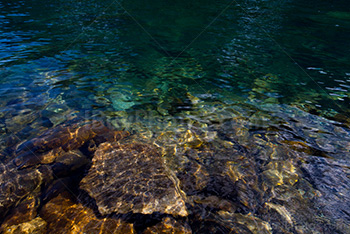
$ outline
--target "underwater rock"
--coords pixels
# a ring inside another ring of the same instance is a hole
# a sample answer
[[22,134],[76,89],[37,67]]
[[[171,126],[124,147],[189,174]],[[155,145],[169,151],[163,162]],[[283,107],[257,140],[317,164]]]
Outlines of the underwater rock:
[[18,115],[14,116],[11,118],[7,118],[5,121],[6,129],[8,132],[15,133],[19,131],[25,127],[27,125],[33,122],[40,117],[40,114],[36,112],[32,112],[31,110],[28,110],[28,112],[21,113]]
[[0,119],[0,134],[5,134],[6,132],[6,126],[2,119]]
[[[177,83],[179,82],[172,83],[166,82],[161,82],[157,81],[158,84],[154,83],[155,80],[149,80],[147,84],[145,84],[145,89],[149,91],[148,95],[139,95],[143,98],[142,101],[143,103],[147,102],[151,105],[148,106],[150,110],[154,110],[160,115],[165,116],[178,114],[182,111],[186,111],[191,110],[193,104],[198,102],[196,98],[189,93],[186,85]],[[172,77],[171,80],[175,77]],[[164,74],[162,78],[164,78]]]
[[184,87],[171,87],[163,93],[162,93],[158,95],[160,100],[159,101],[157,108],[157,110],[160,114],[165,115],[169,115],[167,114],[173,115],[181,111],[187,110],[191,109],[193,104],[192,103],[191,99],[188,97],[191,97],[186,88]]
[[201,165],[198,163],[191,161],[185,165],[185,166],[183,170],[177,175],[181,183],[180,184],[181,189],[188,195],[193,194],[202,190],[206,187],[209,181],[209,175],[205,168]]
[[295,151],[301,152],[305,153],[309,155],[313,155],[315,152],[316,151],[309,146],[303,142],[294,141],[290,141],[284,140],[286,141],[282,141],[282,143],[287,145],[292,149]]
[[[268,202],[260,209],[259,216],[266,221],[271,225],[272,231],[274,233],[304,233],[302,232],[297,232],[295,229],[295,220],[293,216],[286,206],[273,203],[268,203]],[[298,211],[301,212],[303,211]],[[305,232],[308,233],[310,232]]]
[[39,217],[36,218],[28,222],[26,222],[16,225],[8,227],[3,231],[3,234],[43,234],[47,233],[47,225],[45,221]]
[[272,229],[269,223],[260,219],[260,218],[256,217],[249,213],[249,214],[245,215],[237,213],[232,213],[224,211],[220,211],[219,210],[218,215],[225,223],[230,223],[233,227],[234,225],[238,224],[242,225],[248,228],[252,233],[263,234],[270,234],[272,233]]
[[289,225],[293,225],[293,218],[289,211],[283,206],[271,203],[265,203],[268,208],[276,211]]
[[186,148],[191,148],[193,149],[198,148],[204,143],[204,139],[202,139],[194,132],[196,131],[187,130],[183,136],[182,135],[181,144]]
[[297,170],[297,168],[289,161],[273,161],[275,162],[270,162],[265,168],[264,172],[262,173],[270,185],[275,186],[281,185],[284,184],[288,184],[293,185],[298,181],[299,177]]
[[208,234],[223,234],[230,233],[249,234],[253,233],[245,226],[237,222],[235,224],[232,220],[228,219],[227,220],[219,216],[216,212],[201,204],[191,207],[191,213],[193,214],[189,222],[193,233]]
[[33,154],[22,156],[24,155],[18,157],[14,159],[14,164],[19,167],[19,169],[27,168],[31,166],[34,166],[39,164],[43,165],[44,164],[53,164],[52,167],[56,176],[62,173],[66,173],[71,172],[85,165],[89,162],[88,158],[79,150],[74,150],[66,152],[60,147],[59,147],[42,154],[37,155]]
[[123,111],[133,107],[136,104],[132,101],[132,97],[129,97],[133,94],[128,94],[128,95],[121,92],[116,95],[111,95],[111,99],[112,105],[114,109],[114,110],[119,111]]
[[33,196],[29,196],[26,198],[19,204],[9,212],[2,224],[0,230],[6,230],[7,227],[19,225],[19,224],[31,221],[33,219],[37,216],[37,208],[39,207],[40,203],[39,199],[38,199]]
[[207,208],[213,209],[227,211],[232,212],[232,213],[236,211],[237,207],[231,202],[227,200],[220,198],[216,196],[192,196],[191,199],[192,200],[197,204],[201,204],[204,208],[209,207]]
[[[346,230],[346,219],[342,219],[334,220],[334,214],[327,213],[323,210],[321,201],[322,197],[320,191],[315,190],[310,183],[301,177],[300,177],[296,183],[292,185],[287,183],[271,188],[271,195],[265,194],[267,201],[259,210],[259,217],[270,223],[274,233],[348,233],[342,231]],[[335,221],[340,221],[337,225]],[[330,208],[328,212],[332,212]]]
[[239,117],[231,117],[230,119],[223,122],[219,125],[218,129],[219,133],[227,138],[232,139],[240,143],[241,144],[246,144],[248,140],[249,134],[249,130],[248,126],[249,122],[247,118],[245,117],[237,116]]
[[183,192],[178,187],[178,181],[166,169],[160,154],[156,148],[152,146],[144,144],[131,144],[119,145],[116,143],[103,143],[98,148],[95,153],[91,167],[87,175],[81,182],[80,187],[89,193],[89,195],[95,199],[100,213],[104,215],[112,213],[126,213],[130,212],[146,214],[150,214],[157,212],[175,215],[187,216]]
[[210,180],[205,189],[207,193],[235,202],[237,202],[239,209],[248,210],[246,209],[253,210],[261,203],[261,198],[260,194],[262,194],[257,174],[257,171],[253,156],[248,153],[246,153],[244,148],[242,149],[240,145],[225,141],[218,141],[213,144],[208,144],[199,151],[199,160],[209,173]]
[[319,195],[314,199],[318,208],[322,213],[323,216],[337,224],[334,228],[338,229],[339,228],[345,230],[350,231],[350,216],[349,212],[350,208],[350,175],[349,164],[346,162],[338,162],[335,160],[316,157],[311,157],[302,165],[302,169],[308,181],[312,184],[315,189],[319,191]]
[[145,234],[191,234],[192,232],[190,228],[187,224],[184,225],[170,217],[164,217],[162,221],[154,226],[150,227],[149,227],[142,233]]
[[129,132],[115,131],[108,128],[99,121],[84,121],[86,122],[69,123],[61,125],[49,130],[40,136],[29,141],[23,143],[19,145],[16,151],[17,156],[14,160],[15,165],[22,168],[39,164],[52,163],[56,158],[58,156],[65,152],[77,149],[82,146],[87,142],[93,140],[94,144],[98,144],[107,141],[116,141],[129,135]]
[[261,196],[262,192],[258,178],[256,166],[254,160],[254,156],[248,154],[245,148],[237,143],[220,139],[216,136],[208,139],[208,135],[204,134],[197,134],[191,130],[187,130],[182,134],[174,154],[176,153],[183,152],[176,156],[180,159],[181,157],[186,158],[176,169],[180,184],[181,189],[189,196],[197,196],[201,197],[198,202],[203,204],[203,206],[214,207],[218,210],[219,202],[209,200],[214,197],[227,201],[227,209],[230,211],[238,210],[243,211],[254,210],[261,202]]
[[10,207],[18,203],[22,199],[26,197],[31,194],[35,194],[40,192],[43,184],[44,186],[53,179],[52,171],[49,166],[43,165],[35,169],[31,168],[29,169],[19,170],[11,164],[9,165],[0,165],[0,180],[1,184],[0,189],[0,217],[6,215]]
[[27,127],[29,127],[35,131],[36,136],[37,134],[48,130],[48,129],[53,127],[53,125],[49,119],[45,117],[41,117],[37,119],[32,123]]
[[0,165],[0,179],[1,183],[0,190],[0,216],[5,215],[10,208],[24,198],[31,194],[39,195],[43,187],[53,180],[53,177],[59,177],[66,176],[85,165],[89,162],[88,157],[76,148],[82,147],[84,143],[92,143],[85,146],[89,150],[94,151],[97,145],[108,140],[112,141],[120,139],[130,134],[126,132],[113,131],[109,129],[100,122],[96,121],[87,121],[82,123],[78,122],[69,123],[58,126],[46,132],[42,135],[29,141],[25,142],[18,146],[16,153],[17,157],[9,163]]
[[76,170],[80,168],[89,163],[89,159],[79,150],[71,150],[73,151],[64,152],[56,157],[54,163],[51,167],[56,177],[57,176],[66,176]]
[[70,191],[75,188],[81,178],[80,172],[79,174],[70,175],[66,177],[60,178],[57,179],[51,182],[48,186],[43,189],[40,197],[42,202],[45,203],[55,197],[61,193],[66,191]]
[[132,224],[123,222],[119,219],[109,218],[97,218],[94,213],[92,209],[85,207],[81,204],[74,203],[70,197],[68,193],[63,193],[46,204],[43,207],[40,212],[40,216],[47,222],[47,226],[48,230],[52,230],[56,233],[60,233],[64,234],[69,233],[110,233],[127,234],[135,232]]
[[63,123],[71,120],[75,118],[78,111],[76,110],[71,109],[66,105],[65,104],[51,103],[46,108],[46,109],[41,112],[42,116],[46,118],[55,126],[59,125]]

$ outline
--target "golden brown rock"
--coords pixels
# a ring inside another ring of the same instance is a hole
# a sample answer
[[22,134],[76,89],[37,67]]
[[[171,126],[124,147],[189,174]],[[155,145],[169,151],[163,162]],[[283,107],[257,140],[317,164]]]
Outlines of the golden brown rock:
[[95,153],[93,160],[93,164],[89,171],[87,176],[82,180],[80,185],[82,189],[88,192],[90,196],[94,198],[101,214],[106,215],[114,212],[119,213],[126,213],[130,212],[146,214],[151,214],[155,212],[184,216],[188,215],[185,205],[183,192],[178,187],[178,182],[176,178],[170,176],[157,149],[149,145],[143,144],[128,144],[120,145],[116,143],[102,143]]
[[62,152],[66,152],[77,149],[92,139],[97,144],[107,141],[117,141],[129,135],[129,132],[118,131],[114,131],[108,128],[99,121],[84,121],[86,122],[70,123],[61,125],[49,130],[42,135],[18,146],[16,153],[17,156],[14,160],[15,165],[21,168],[32,166],[37,164],[50,163],[54,161],[57,156],[62,154]]
[[37,209],[39,205],[39,200],[37,199],[33,196],[29,196],[20,203],[17,207],[13,208],[9,214],[6,217],[4,221],[1,226],[1,230],[5,230],[8,227],[18,225],[22,223],[28,222],[35,218],[37,215]]
[[194,148],[198,148],[203,144],[203,140],[201,140],[197,134],[193,131],[189,130],[187,130],[183,137],[182,142],[183,140],[184,147]]
[[74,203],[66,193],[64,193],[53,199],[42,208],[40,212],[40,216],[47,222],[47,226],[48,230],[51,230],[58,234],[77,233],[107,233],[130,234],[135,232],[132,224],[123,222],[119,219],[107,218],[97,218],[94,213],[92,209],[85,207],[81,204]]
[[149,227],[142,233],[145,234],[191,234],[192,232],[190,228],[187,224],[184,224],[184,225],[179,222],[178,222],[172,218],[168,217],[165,217],[161,222],[154,226],[150,227]]
[[47,225],[45,221],[39,217],[36,218],[28,222],[26,222],[16,225],[11,226],[6,228],[3,232],[3,234],[45,234],[47,230]]
[[296,168],[291,162],[287,161],[273,161],[275,162],[271,162],[266,166],[266,170],[262,173],[266,179],[265,181],[269,183],[270,185],[275,186],[286,184],[294,185],[298,180],[299,178],[298,173]]
[[[52,180],[54,176],[66,176],[71,172],[82,167],[88,163],[87,156],[77,149],[90,140],[98,144],[107,140],[112,141],[118,140],[128,135],[128,132],[118,132],[109,129],[99,121],[88,121],[86,122],[71,122],[54,128],[46,132],[39,137],[26,142],[18,146],[16,153],[17,157],[11,163],[0,165],[0,217],[4,216],[12,206],[17,204],[20,200],[31,194],[36,194],[40,193],[43,184],[46,184]],[[40,165],[42,164],[51,164],[49,165]]]
[[287,145],[292,149],[299,152],[303,152],[307,154],[311,155],[313,154],[315,150],[304,142],[296,141],[289,141],[285,140],[281,142]]

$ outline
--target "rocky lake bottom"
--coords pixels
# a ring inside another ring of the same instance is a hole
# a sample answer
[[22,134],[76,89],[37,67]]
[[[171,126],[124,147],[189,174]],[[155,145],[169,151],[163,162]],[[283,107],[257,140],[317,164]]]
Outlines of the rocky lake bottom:
[[[341,124],[286,106],[266,105],[265,110],[258,110],[248,118],[241,105],[216,105],[215,110],[205,111],[206,102],[199,102],[194,106],[201,107],[186,113],[181,122],[172,123],[166,116],[146,117],[157,121],[126,122],[122,112],[116,113],[122,116],[111,121],[104,119],[87,119],[71,114],[65,116],[54,126],[36,118],[33,122],[17,122],[15,133],[2,138],[7,147],[2,151],[0,211],[2,220],[1,229],[3,233],[45,233],[53,229],[55,233],[344,233],[350,232],[349,199],[350,173],[347,158],[350,144],[346,123]],[[275,118],[272,122],[264,116],[273,110]],[[270,127],[258,127],[268,120]],[[22,135],[26,135],[30,140],[20,141]],[[202,116],[198,121],[187,116]],[[28,126],[35,126],[37,131],[28,130]]]

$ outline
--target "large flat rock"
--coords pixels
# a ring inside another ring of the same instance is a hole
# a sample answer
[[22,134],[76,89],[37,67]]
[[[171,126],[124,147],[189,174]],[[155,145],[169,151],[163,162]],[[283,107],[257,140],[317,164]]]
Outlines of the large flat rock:
[[124,214],[129,212],[146,214],[150,214],[156,212],[174,215],[186,216],[188,215],[183,197],[186,195],[179,189],[177,178],[171,176],[164,165],[162,157],[155,147],[144,144],[136,144],[134,143],[121,145],[117,143],[109,143],[107,142],[100,145],[95,153],[92,166],[87,175],[81,182],[80,187],[89,193],[89,195],[95,199],[100,213],[104,215],[115,212]]

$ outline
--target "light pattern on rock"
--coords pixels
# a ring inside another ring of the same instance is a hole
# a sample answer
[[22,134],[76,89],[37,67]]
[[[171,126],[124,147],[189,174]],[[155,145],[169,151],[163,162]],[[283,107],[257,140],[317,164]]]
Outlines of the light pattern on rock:
[[131,212],[135,213],[150,214],[156,212],[165,213],[175,215],[186,216],[187,212],[183,197],[183,193],[179,188],[177,179],[169,176],[159,153],[156,148],[145,144],[128,144],[120,145],[116,143],[102,143],[95,153],[93,160],[93,164],[89,171],[87,176],[81,181],[81,188],[87,191],[91,197],[95,199],[101,214],[106,215],[114,212],[119,213],[126,213]]
[[24,234],[42,234],[46,233],[47,229],[47,225],[45,221],[39,217],[38,217],[30,221],[8,227],[4,230],[3,234],[19,234],[17,233]]
[[11,165],[5,166],[1,165],[0,168],[0,179],[1,183],[0,188],[0,217],[6,214],[6,213],[10,207],[18,202],[23,198],[33,193],[40,192],[42,185],[52,180],[53,178],[52,172],[50,168],[45,165],[41,166],[37,169],[31,169],[19,170]]
[[81,204],[77,204],[72,201],[67,194],[64,193],[53,199],[42,208],[40,215],[47,223],[48,230],[52,230],[56,233],[60,234],[73,233],[101,233],[130,234],[134,233],[133,224],[123,222],[119,219],[107,218],[97,218],[94,213],[92,209],[85,207]]
[[129,135],[129,132],[118,131],[114,131],[108,128],[99,121],[84,121],[86,122],[69,123],[58,126],[45,132],[45,133],[38,137],[19,145],[16,154],[17,156],[14,160],[15,165],[21,168],[32,166],[41,163],[52,163],[58,155],[62,154],[62,152],[66,152],[77,149],[83,145],[86,142],[93,140],[99,143],[107,141],[114,141],[119,140]]
[[37,210],[40,204],[39,199],[38,199],[33,196],[28,196],[28,197],[24,199],[21,203],[11,210],[1,225],[0,232],[1,234],[1,230],[5,230],[7,227],[14,226],[18,225],[22,223],[28,222],[34,219],[37,215]]

